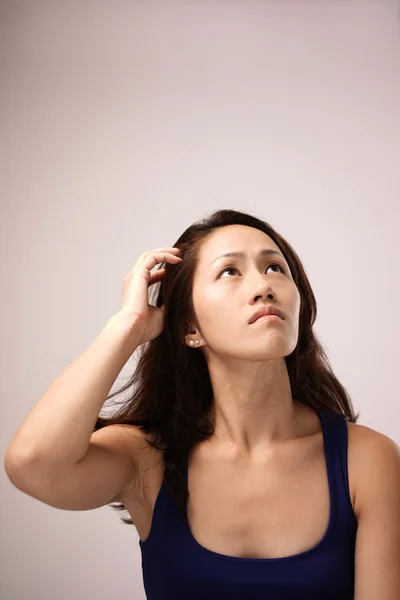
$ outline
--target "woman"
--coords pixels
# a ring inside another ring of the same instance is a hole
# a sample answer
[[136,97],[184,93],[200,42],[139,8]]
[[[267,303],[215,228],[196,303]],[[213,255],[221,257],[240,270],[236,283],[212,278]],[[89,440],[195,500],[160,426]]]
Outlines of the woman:
[[[316,318],[316,301],[301,261],[291,246],[270,225],[250,215],[232,210],[220,210],[188,228],[171,248],[161,248],[143,253],[124,281],[122,306],[89,348],[58,377],[24,421],[7,451],[6,469],[15,486],[50,505],[71,510],[85,510],[119,502],[118,510],[127,510],[139,534],[145,591],[149,600],[213,598],[289,599],[399,600],[400,580],[400,449],[390,438],[358,423],[349,396],[334,374],[312,328]],[[105,398],[127,360],[139,346],[141,353],[132,379],[107,399],[134,387],[131,395],[110,418],[98,416]],[[148,287],[161,282],[154,306],[148,303]],[[150,272],[161,261],[165,267]]]

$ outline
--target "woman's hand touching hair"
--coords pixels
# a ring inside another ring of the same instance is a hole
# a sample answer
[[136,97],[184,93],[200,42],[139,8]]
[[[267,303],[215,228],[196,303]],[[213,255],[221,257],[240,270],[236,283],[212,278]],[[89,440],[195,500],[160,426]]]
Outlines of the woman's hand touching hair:
[[142,344],[155,338],[160,334],[163,329],[164,323],[164,305],[160,308],[150,305],[148,301],[148,290],[150,286],[162,280],[165,272],[164,268],[151,272],[151,269],[155,267],[158,263],[165,262],[177,264],[182,259],[176,254],[180,252],[179,248],[171,247],[169,248],[158,248],[142,253],[132,269],[126,276],[123,281],[122,304],[120,313],[128,314],[135,322],[140,329],[140,336],[139,343]]

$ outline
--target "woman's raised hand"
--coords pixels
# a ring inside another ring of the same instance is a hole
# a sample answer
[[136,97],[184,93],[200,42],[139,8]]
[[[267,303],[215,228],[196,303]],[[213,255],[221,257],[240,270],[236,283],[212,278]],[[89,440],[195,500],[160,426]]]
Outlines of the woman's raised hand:
[[164,306],[160,308],[150,305],[148,301],[148,290],[150,286],[162,280],[166,268],[164,268],[151,272],[151,269],[155,267],[158,263],[165,262],[176,264],[183,259],[176,255],[180,252],[179,248],[172,247],[170,248],[158,248],[142,253],[131,271],[125,277],[123,281],[122,302],[122,306],[120,312],[127,314],[134,319],[141,331],[140,344],[153,339],[157,337],[163,329],[164,323]]

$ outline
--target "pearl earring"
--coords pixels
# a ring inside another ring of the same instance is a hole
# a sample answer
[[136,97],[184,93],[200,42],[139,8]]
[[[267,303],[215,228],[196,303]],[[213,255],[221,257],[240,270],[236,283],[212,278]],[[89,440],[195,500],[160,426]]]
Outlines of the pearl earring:
[[197,345],[201,342],[198,340],[194,340],[196,341],[190,340],[189,344],[193,346],[195,344]]

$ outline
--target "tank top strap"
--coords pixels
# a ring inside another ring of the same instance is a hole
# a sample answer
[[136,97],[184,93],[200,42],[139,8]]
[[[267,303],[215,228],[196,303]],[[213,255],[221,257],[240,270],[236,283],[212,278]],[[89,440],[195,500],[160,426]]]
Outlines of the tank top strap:
[[347,418],[345,414],[341,413],[340,414],[325,410],[318,411],[323,428],[324,436],[324,446],[329,484],[332,494],[332,499],[335,504],[335,511],[336,517],[342,524],[346,530],[352,530],[357,523],[351,500],[348,470],[348,433]]

